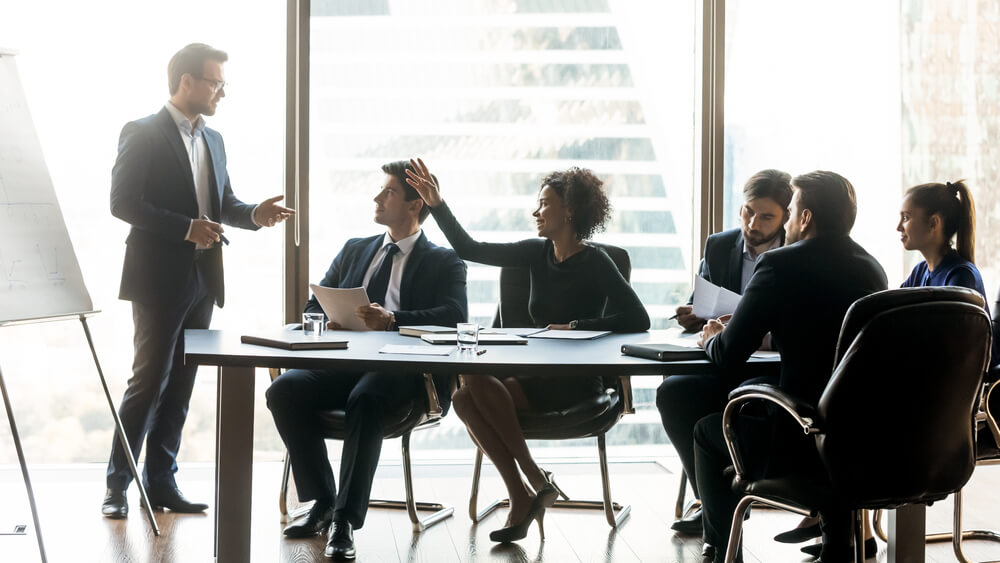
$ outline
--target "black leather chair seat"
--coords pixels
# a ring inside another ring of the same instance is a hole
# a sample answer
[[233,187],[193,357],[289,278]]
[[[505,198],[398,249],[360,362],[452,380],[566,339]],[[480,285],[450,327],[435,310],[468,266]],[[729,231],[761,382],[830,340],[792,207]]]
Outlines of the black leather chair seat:
[[621,418],[620,395],[616,390],[609,389],[603,394],[583,401],[561,410],[545,411],[518,411],[518,417],[526,439],[567,439],[593,437],[606,432]]
[[[383,413],[382,421],[384,426],[384,437],[387,439],[400,437],[410,431],[423,422],[421,419],[426,417],[426,408],[418,399],[402,403],[398,408]],[[345,412],[342,408],[321,413],[321,420],[326,438],[342,440],[345,432]]]
[[743,494],[761,496],[798,507],[807,511],[826,504],[833,495],[829,478],[824,474],[819,473],[809,474],[792,474],[777,478],[768,478],[752,481],[738,481],[734,483],[734,490]]

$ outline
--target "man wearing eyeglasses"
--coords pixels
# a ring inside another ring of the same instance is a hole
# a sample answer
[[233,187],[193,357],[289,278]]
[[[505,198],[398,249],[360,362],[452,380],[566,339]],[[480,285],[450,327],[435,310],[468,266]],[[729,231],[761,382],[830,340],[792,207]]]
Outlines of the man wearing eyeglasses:
[[[220,100],[226,95],[223,67],[229,55],[204,44],[191,44],[178,51],[168,63],[169,100],[158,113],[124,125],[112,174],[110,204],[112,215],[130,224],[119,298],[132,302],[135,352],[133,371],[118,412],[135,459],[145,439],[147,447],[143,475],[151,505],[185,513],[203,512],[208,505],[188,501],[179,490],[173,475],[177,472],[176,458],[197,368],[183,362],[183,330],[209,328],[214,305],[224,306],[222,242],[227,243],[221,223],[252,230],[277,224],[291,216],[295,211],[276,204],[283,196],[272,197],[257,205],[243,203],[234,195],[227,170],[224,144],[219,133],[206,127],[204,117],[214,115]],[[107,471],[107,490],[101,512],[110,519],[127,517],[126,491],[132,478],[125,450],[115,438]]]

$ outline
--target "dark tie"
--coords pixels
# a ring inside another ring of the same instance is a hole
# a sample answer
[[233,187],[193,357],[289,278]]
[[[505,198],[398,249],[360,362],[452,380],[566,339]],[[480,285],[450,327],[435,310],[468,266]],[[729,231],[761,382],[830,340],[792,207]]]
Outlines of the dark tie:
[[386,246],[386,253],[379,267],[370,280],[366,289],[367,294],[371,303],[377,303],[384,305],[393,262],[393,256],[400,250],[397,245],[391,243]]

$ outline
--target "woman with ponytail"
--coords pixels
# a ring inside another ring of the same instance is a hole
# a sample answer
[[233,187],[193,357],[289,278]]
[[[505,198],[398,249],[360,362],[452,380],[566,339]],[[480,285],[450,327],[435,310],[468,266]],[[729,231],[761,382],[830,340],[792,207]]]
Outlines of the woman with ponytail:
[[944,286],[959,286],[977,290],[986,300],[986,294],[981,275],[974,263],[975,221],[975,209],[971,193],[963,181],[944,183],[931,183],[915,186],[906,192],[901,209],[897,229],[901,234],[901,240],[905,249],[919,251],[925,258],[913,270],[901,287]]

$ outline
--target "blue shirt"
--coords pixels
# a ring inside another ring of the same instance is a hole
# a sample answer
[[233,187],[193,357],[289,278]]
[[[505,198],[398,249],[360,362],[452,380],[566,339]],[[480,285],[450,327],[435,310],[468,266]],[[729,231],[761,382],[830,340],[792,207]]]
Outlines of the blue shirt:
[[[961,257],[956,251],[952,250],[943,259],[934,271],[930,271],[925,260],[915,266],[910,275],[900,287],[957,286],[972,289],[978,291],[986,299],[985,287],[979,271],[973,263]],[[985,307],[989,315],[988,303]]]

